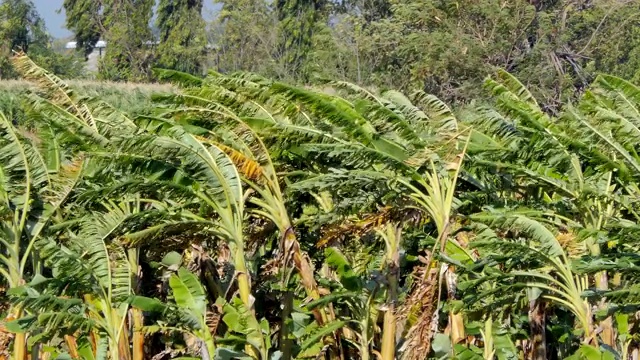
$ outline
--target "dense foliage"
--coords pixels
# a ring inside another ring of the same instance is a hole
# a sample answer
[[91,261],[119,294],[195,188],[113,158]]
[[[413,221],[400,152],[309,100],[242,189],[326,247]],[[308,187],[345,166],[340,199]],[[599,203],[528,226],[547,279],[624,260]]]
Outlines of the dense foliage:
[[213,72],[204,79],[166,69],[156,73],[181,85],[181,91],[157,93],[152,103],[133,111],[112,107],[97,96],[83,95],[21,54],[12,59],[15,68],[37,88],[22,95],[19,107],[5,106],[0,119],[1,283],[9,299],[0,328],[0,356],[15,358],[156,359],[191,357],[206,359],[427,359],[513,359],[518,358],[635,359],[640,349],[638,335],[638,198],[640,123],[640,88],[615,76],[598,76],[576,104],[563,106],[555,116],[543,111],[533,94],[509,73],[500,70],[484,82],[490,103],[453,111],[436,97],[420,91],[407,96],[392,90],[378,93],[341,81],[327,82],[320,88],[299,87],[247,73],[224,75]]
[[203,0],[161,0],[159,3],[157,25],[160,34],[159,39],[157,66],[196,74],[203,73],[203,62],[207,44],[206,40],[205,23],[202,17]]
[[46,31],[44,21],[37,12],[32,0],[1,0],[0,5],[0,80],[15,78],[17,75],[9,60],[13,51],[24,51],[39,62],[56,73],[66,77],[77,77],[82,71],[82,63],[72,56],[66,56],[59,54],[52,49],[52,39]]
[[[632,81],[640,79],[638,68],[640,2],[625,0],[460,0],[456,1],[422,0],[216,0],[216,14],[209,14],[204,10],[213,3],[201,0],[65,0],[66,27],[73,32],[79,56],[97,55],[94,47],[100,38],[109,45],[100,61],[92,59],[90,69],[97,61],[97,78],[119,81],[151,81],[156,79],[151,69],[160,67],[202,75],[210,68],[227,75],[236,71],[249,71],[281,81],[306,84],[317,79],[339,79],[363,86],[411,92],[418,89],[435,95],[452,105],[488,99],[482,89],[483,79],[497,68],[503,68],[518,77],[536,97],[544,111],[559,113],[563,103],[576,100],[599,73],[607,73]],[[7,77],[10,67],[7,60],[12,50],[23,50],[55,73],[67,78],[79,75],[77,70],[50,48],[43,25],[30,0],[0,0],[0,76]],[[26,47],[20,33],[30,38]],[[47,56],[39,56],[48,47]]]

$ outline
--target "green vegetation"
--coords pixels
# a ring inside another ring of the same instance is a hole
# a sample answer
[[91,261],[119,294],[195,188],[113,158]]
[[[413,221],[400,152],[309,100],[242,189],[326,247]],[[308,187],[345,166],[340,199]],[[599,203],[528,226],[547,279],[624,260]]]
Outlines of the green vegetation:
[[66,56],[56,53],[52,48],[52,40],[46,31],[44,22],[36,10],[31,0],[1,0],[0,5],[0,80],[15,78],[17,75],[9,60],[12,55],[12,51],[21,51],[28,52],[32,58],[61,76],[70,77],[78,77],[81,72],[82,64],[72,56]]
[[207,45],[205,29],[205,23],[202,17],[203,0],[160,0],[158,13],[157,26],[160,33],[157,57],[157,66],[197,74],[203,73],[203,63]]
[[[640,355],[640,155],[640,2],[613,0],[343,0],[222,0],[220,14],[206,21],[203,0],[64,0],[66,23],[78,43],[76,54],[56,48],[31,0],[0,0],[0,360],[339,359],[389,360],[458,359],[638,359]],[[88,73],[81,59],[94,58],[98,39],[109,43],[95,73]]]
[[164,0],[156,2],[152,0],[65,0],[66,26],[74,33],[79,57],[88,56],[100,38],[108,44],[96,74],[78,72],[77,64],[52,50],[41,20],[30,0],[1,0],[0,43],[0,77],[15,76],[7,62],[12,50],[23,50],[45,67],[64,78],[88,76],[117,81],[154,81],[153,68],[173,69],[203,77],[210,68],[227,75],[237,71],[248,71],[281,81],[299,84],[315,83],[319,79],[338,79],[362,86],[408,92],[422,90],[454,105],[487,100],[486,93],[481,90],[484,79],[498,68],[506,69],[526,85],[546,112],[559,113],[563,103],[576,101],[601,72],[635,82],[639,81],[640,3],[627,0],[452,0],[220,0],[221,10],[213,16],[203,16],[204,0]]
[[[173,87],[167,84],[147,84],[135,83],[103,82],[84,80],[72,80],[67,83],[77,91],[85,96],[98,98],[117,109],[135,114],[146,111],[152,104],[151,96],[155,93],[162,92],[171,93],[175,91]],[[6,114],[12,113],[14,118],[21,123],[26,120],[23,118],[24,112],[24,97],[33,92],[41,94],[41,91],[33,84],[29,82],[21,80],[6,80],[0,82],[0,111]]]
[[0,354],[19,360],[33,358],[133,359],[191,357],[206,359],[443,359],[548,359],[633,359],[640,350],[638,334],[638,210],[640,163],[636,148],[640,140],[640,88],[615,76],[599,75],[576,104],[561,107],[557,116],[545,113],[531,92],[510,74],[500,70],[484,81],[488,102],[454,111],[436,97],[419,91],[408,96],[393,90],[377,93],[343,81],[326,82],[319,88],[299,87],[247,73],[224,75],[213,72],[203,79],[170,70],[156,70],[159,77],[172,79],[181,89],[161,88],[136,111],[109,106],[99,93],[74,88],[19,54],[12,65],[33,86],[16,97],[21,101],[1,114],[2,225],[1,282],[7,293],[5,320],[0,325]]

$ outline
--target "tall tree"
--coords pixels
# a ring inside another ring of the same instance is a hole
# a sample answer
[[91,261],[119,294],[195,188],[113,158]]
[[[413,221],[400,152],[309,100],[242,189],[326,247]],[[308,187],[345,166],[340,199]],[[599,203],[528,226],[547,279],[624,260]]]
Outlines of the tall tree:
[[86,58],[92,51],[95,45],[102,35],[101,26],[103,16],[102,11],[103,7],[101,2],[90,0],[64,0],[63,6],[66,16],[66,27],[70,30],[74,32],[77,44],[77,48],[82,50]]
[[158,61],[156,65],[163,68],[172,69],[195,74],[201,72],[207,45],[206,40],[205,24],[202,14],[203,0],[160,0],[158,8],[156,25],[159,31]]
[[13,51],[22,51],[29,54],[33,58],[56,73],[69,76],[71,73],[78,72],[73,70],[73,61],[55,53],[51,46],[51,39],[46,30],[44,22],[40,16],[31,0],[1,0],[0,5],[0,78],[14,77],[15,73],[8,59]]
[[67,15],[66,24],[68,28],[74,31],[78,49],[82,51],[85,57],[92,53],[97,42],[101,38],[106,41],[108,48],[100,67],[101,77],[112,80],[139,80],[144,79],[148,76],[151,58],[148,42],[152,40],[150,25],[155,0],[106,0],[102,2],[82,0],[65,0],[64,8]]
[[333,4],[337,11],[340,12],[352,14],[357,14],[362,17],[365,21],[367,23],[380,20],[391,16],[391,4],[390,0],[343,0],[343,1]]
[[280,51],[285,64],[290,68],[290,72],[296,73],[299,72],[300,68],[312,46],[312,38],[316,24],[322,17],[327,2],[323,0],[277,0],[276,5],[280,22],[281,30],[281,38]]
[[465,100],[469,97],[478,96],[481,83],[493,66],[511,67],[515,61],[524,55],[526,49],[522,46],[526,41],[527,29],[536,16],[535,7],[524,1],[518,1],[505,3],[497,0],[479,1],[466,0],[454,3],[430,0],[411,0],[407,1],[391,0],[391,16],[370,24],[363,40],[363,47],[367,61],[376,65],[372,68],[378,81],[388,86],[403,88],[419,88],[448,100]]
[[275,61],[274,57],[278,39],[277,22],[276,15],[264,0],[223,0],[222,9],[217,20],[217,28],[213,37],[213,42],[219,46],[219,60],[217,65],[221,71],[236,71],[241,70],[262,73],[279,73],[274,68]]
[[113,0],[103,11],[105,15],[104,24],[105,37],[108,47],[100,68],[101,76],[111,80],[121,80],[138,81],[148,79],[153,58],[152,49],[152,34],[150,26],[155,0]]
[[0,8],[0,16],[2,16],[2,38],[7,40],[8,45],[13,49],[19,48],[26,52],[32,44],[39,44],[46,43],[48,40],[43,21],[35,9],[33,2],[29,0],[4,0]]

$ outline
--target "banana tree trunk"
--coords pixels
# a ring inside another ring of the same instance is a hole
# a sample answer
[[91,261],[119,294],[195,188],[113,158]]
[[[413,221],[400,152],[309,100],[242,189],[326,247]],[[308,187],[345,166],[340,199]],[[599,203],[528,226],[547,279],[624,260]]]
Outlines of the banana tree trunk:
[[[234,265],[236,269],[238,289],[241,300],[249,312],[255,315],[254,310],[253,301],[251,293],[251,282],[247,267],[243,249],[239,248],[235,248],[234,261]],[[260,359],[261,355],[260,352],[265,350],[264,347],[264,339],[261,339],[261,349],[257,350],[251,345],[247,344],[245,348],[245,352],[254,359]]]
[[282,354],[281,359],[284,360],[290,360],[292,357],[293,340],[290,338],[290,334],[289,329],[291,325],[290,317],[293,310],[293,293],[290,291],[285,292],[282,300],[283,302],[282,306],[283,306],[281,317],[281,330],[279,335],[280,339],[280,346]]
[[74,359],[80,359],[80,356],[78,350],[77,342],[75,337],[70,335],[65,335],[64,338],[66,344],[68,349],[69,349],[69,355]]
[[542,297],[538,297],[529,301],[529,313],[528,313],[530,325],[530,343],[531,347],[528,359],[533,360],[547,360],[546,347],[546,336],[545,332],[546,328],[545,307]]
[[368,318],[361,323],[362,333],[360,337],[360,360],[370,360],[370,352],[369,345],[370,341],[369,334],[369,328]]
[[[449,314],[449,327],[451,344],[454,345],[465,339],[464,319],[462,312],[455,313],[451,311]],[[452,266],[447,266],[447,270],[445,272],[445,282],[447,289],[447,297],[450,302],[456,299],[457,279],[455,272],[455,268]]]
[[412,291],[411,297],[413,301],[420,304],[418,319],[411,327],[408,331],[406,336],[407,340],[403,346],[403,359],[410,360],[420,360],[425,358],[425,352],[430,352],[432,339],[437,330],[438,318],[437,306],[439,291],[441,284],[439,266],[441,265],[433,258],[438,246],[441,253],[444,252],[449,232],[448,220],[441,234],[439,234],[436,246],[429,252],[427,257],[420,261],[424,264],[419,271],[422,274],[418,284]]
[[[314,275],[314,271],[311,265],[304,256],[301,250],[293,229],[289,224],[286,228],[280,230],[284,234],[283,239],[283,246],[286,253],[285,256],[290,256],[293,260],[294,265],[301,278],[301,282],[308,296],[315,300],[319,299],[320,295]],[[315,309],[313,312],[315,320],[320,325],[327,323],[329,319],[324,309]]]
[[396,345],[396,305],[398,298],[399,266],[400,262],[399,257],[399,252],[401,237],[401,226],[394,224],[389,224],[387,228],[386,240],[387,244],[387,302],[384,317],[381,352],[381,360],[391,360],[395,359]]
[[483,356],[485,360],[490,360],[494,359],[495,355],[495,351],[493,337],[493,320],[490,315],[485,322],[485,329],[482,335],[483,340],[484,344],[484,351]]
[[381,356],[381,360],[391,360],[395,359],[395,349],[396,341],[395,343],[396,326],[395,311],[395,307],[394,303],[390,303],[387,307],[384,316],[383,333],[382,337]]
[[201,360],[211,360],[211,355],[212,353],[210,347],[203,341],[199,341],[201,342],[200,346]]
[[[14,338],[13,345],[13,360],[27,360],[27,346],[26,339],[27,333],[16,333]],[[22,308],[18,306],[13,309],[10,313],[12,319],[20,319],[23,313]]]
[[131,360],[130,342],[129,339],[128,324],[125,324],[124,328],[120,331],[120,338],[117,345],[118,347],[118,360]]
[[248,276],[246,267],[240,268],[236,265],[237,274],[238,290],[240,294],[240,298],[249,311],[253,311],[253,303],[251,299],[251,283],[249,275]]
[[131,309],[131,316],[133,320],[133,339],[132,360],[144,360],[144,333],[142,332],[143,320],[143,314],[141,310],[137,309]]
[[398,281],[397,276],[400,269],[394,263],[390,268],[387,278],[388,280],[388,291],[386,309],[384,314],[384,318],[381,351],[381,360],[391,360],[395,359],[396,345],[396,317],[397,287]]
[[[143,312],[139,309],[131,308],[129,311],[129,322],[127,322],[133,326],[131,327],[132,333],[132,347],[131,354],[132,360],[144,360],[144,335],[141,330],[144,322],[143,317]],[[130,264],[133,289],[135,294],[139,293],[142,280],[142,271],[139,262],[139,255],[140,251],[139,248],[132,248],[127,250],[127,254]],[[129,326],[124,331],[129,329]]]
[[[601,329],[600,336],[602,343],[611,347],[614,348],[616,347],[616,336],[613,324],[612,316],[610,316],[600,322],[599,326]],[[602,271],[595,274],[595,284],[597,289],[603,291],[608,290],[608,276],[606,271]],[[598,309],[605,309],[607,306],[606,299],[602,299],[598,305]]]
[[30,355],[28,355],[29,360],[47,360],[47,356],[43,356],[42,345],[41,343],[36,343],[31,346],[31,351]]
[[13,360],[27,360],[26,338],[26,334],[24,333],[20,333],[15,335],[13,349]]

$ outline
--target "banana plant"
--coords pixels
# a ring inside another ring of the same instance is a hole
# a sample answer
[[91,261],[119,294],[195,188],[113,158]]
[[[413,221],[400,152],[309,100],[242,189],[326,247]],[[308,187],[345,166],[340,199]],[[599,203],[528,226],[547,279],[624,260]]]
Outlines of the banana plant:
[[[136,327],[142,326],[142,314],[134,309],[130,311],[126,300],[134,293],[139,276],[138,248],[130,247],[131,242],[151,237],[156,229],[147,225],[157,218],[165,218],[165,228],[170,224],[168,215],[173,211],[162,204],[152,200],[134,197],[117,203],[104,202],[91,206],[81,202],[67,209],[74,217],[64,217],[52,229],[49,236],[36,242],[41,259],[53,272],[53,279],[44,279],[41,275],[38,284],[32,284],[17,297],[18,304],[24,304],[30,315],[17,320],[18,324],[29,324],[42,326],[39,337],[50,337],[54,335],[64,335],[68,343],[73,344],[76,333],[55,327],[64,325],[66,320],[73,323],[83,317],[85,321],[94,324],[96,329],[79,334],[94,340],[92,357],[105,355],[127,359],[135,359],[143,356],[143,344],[144,336]],[[68,318],[64,308],[59,304],[75,304],[83,310]],[[129,334],[133,332],[133,348],[129,348]],[[69,345],[71,354],[75,352],[74,346]],[[102,344],[106,349],[98,349],[97,344]],[[93,209],[82,211],[83,207]],[[48,313],[40,317],[38,313]]]
[[[629,146],[631,139],[638,139],[638,87],[613,76],[600,75],[575,107],[569,106],[556,119],[543,112],[533,96],[517,79],[502,70],[485,83],[495,99],[495,109],[482,108],[469,118],[477,131],[485,132],[478,144],[474,144],[469,168],[474,172],[475,179],[485,191],[499,194],[500,200],[507,202],[527,201],[536,203],[574,221],[573,230],[585,244],[590,256],[599,257],[603,251],[602,242],[598,238],[607,235],[601,230],[611,222],[617,222],[623,209],[636,219],[635,210],[628,200],[637,194],[633,179],[638,177],[637,157],[634,150]],[[601,319],[595,327],[603,328],[598,337],[606,345],[614,348],[616,341],[612,324],[613,318]],[[596,288],[605,291],[610,287],[606,270],[593,275]],[[500,170],[502,179],[485,179],[487,166]],[[501,188],[494,186],[507,178],[503,175],[508,173],[512,181]],[[598,305],[600,309],[606,308],[606,299],[602,298]],[[476,165],[482,173],[475,173]]]
[[[481,299],[489,299],[493,297],[496,303],[507,303],[504,297],[512,298],[522,290],[526,290],[526,296],[521,296],[527,300],[533,358],[540,359],[548,357],[544,338],[546,327],[545,306],[558,306],[566,308],[573,314],[577,327],[582,333],[583,343],[590,343],[595,335],[593,331],[593,316],[590,303],[583,296],[588,287],[588,277],[574,272],[573,261],[583,253],[575,244],[561,244],[558,239],[560,237],[549,230],[549,220],[539,213],[522,210],[518,212],[511,211],[496,211],[471,215],[469,217],[474,223],[476,238],[469,246],[480,251],[482,261],[478,259],[479,266],[484,268],[484,276],[465,284],[466,300],[470,304]],[[479,291],[479,285],[489,281],[497,285]],[[513,235],[507,236],[497,234],[506,232]]]
[[[175,196],[178,200],[189,199],[189,203],[180,214],[182,219],[213,233],[216,237],[227,241],[232,253],[232,261],[235,268],[239,294],[244,306],[252,313],[254,299],[251,293],[251,280],[245,252],[243,228],[244,214],[244,200],[241,179],[232,161],[220,148],[200,141],[181,127],[169,120],[151,116],[138,118],[134,121],[112,109],[78,96],[60,80],[31,62],[26,56],[22,55],[16,59],[16,64],[26,78],[36,81],[49,91],[48,98],[35,101],[40,110],[55,114],[49,120],[60,129],[65,129],[70,136],[80,137],[88,143],[92,158],[91,169],[92,180],[105,183],[105,191],[125,195],[146,192],[166,201]],[[255,358],[265,358],[267,350],[262,336],[257,348],[248,346],[247,350]],[[125,174],[121,179],[113,178],[114,173]],[[157,232],[161,226],[150,230]]]
[[[44,237],[69,200],[71,194],[81,178],[83,162],[80,158],[72,162],[66,159],[50,128],[45,126],[42,131],[50,132],[48,138],[44,137],[44,142],[39,145],[27,130],[16,127],[6,115],[0,113],[0,139],[2,148],[0,176],[2,183],[0,187],[0,210],[3,214],[0,259],[0,274],[10,289],[24,285],[30,277],[40,272],[42,267],[35,244]],[[14,342],[15,358],[21,360],[26,356],[25,334],[17,334]],[[19,306],[14,306],[10,311],[10,316],[17,319],[23,315],[23,309]]]
[[169,282],[175,304],[163,303],[157,299],[140,296],[133,296],[130,301],[131,305],[140,310],[162,314],[162,324],[153,325],[145,327],[143,331],[149,333],[161,331],[166,332],[176,331],[189,334],[197,338],[201,343],[201,355],[203,360],[212,359],[216,352],[216,346],[213,335],[210,331],[207,321],[207,299],[204,290],[197,277],[186,269],[181,267],[177,272],[171,275]]
[[[375,254],[371,254],[366,251],[359,254],[353,254],[357,257],[364,256],[371,259],[370,265],[360,269],[353,269],[351,262],[338,248],[330,247],[325,250],[325,260],[328,266],[335,272],[335,276],[330,278],[332,290],[332,294],[307,304],[305,308],[309,310],[332,301],[339,313],[344,313],[344,316],[339,316],[332,327],[340,328],[344,338],[350,346],[345,349],[345,353],[349,356],[364,359],[371,359],[377,354],[381,355],[382,348],[377,346],[374,340],[378,334],[377,325],[379,314],[389,312],[385,308],[385,291],[386,285],[382,284],[375,278],[376,274],[381,276],[384,265],[383,257],[378,258]],[[387,333],[386,338],[390,337],[395,343],[395,334],[390,333],[393,329],[393,325],[385,327]],[[385,348],[391,346],[392,350],[394,345],[386,344]],[[344,308],[349,310],[345,312],[339,310]],[[319,345],[314,345],[316,353]]]
[[[256,206],[249,211],[254,215],[272,222],[277,227],[280,239],[279,250],[283,268],[294,267],[302,279],[302,285],[307,293],[312,299],[317,300],[320,295],[313,273],[313,269],[296,238],[292,222],[287,211],[284,195],[280,184],[282,179],[277,172],[268,149],[259,135],[251,127],[242,112],[238,112],[226,105],[221,93],[215,92],[215,87],[193,90],[186,90],[186,95],[179,96],[182,107],[166,111],[162,116],[180,119],[181,124],[198,136],[200,141],[220,148],[227,154],[237,167],[244,183],[256,194],[248,196],[249,203]],[[319,309],[316,318],[320,326],[328,321],[327,315],[323,309]],[[262,116],[272,116],[264,107],[260,107]],[[227,99],[232,93],[228,91],[223,94]]]
[[[81,224],[81,228],[75,232],[73,228],[65,228],[63,232],[69,238],[64,245],[50,237],[40,240],[37,245],[43,260],[47,266],[53,270],[54,277],[49,279],[42,278],[37,284],[30,284],[14,294],[18,303],[31,313],[13,322],[23,330],[28,330],[36,326],[42,329],[40,336],[73,335],[79,330],[84,337],[94,340],[92,356],[98,359],[107,357],[129,359],[131,358],[127,336],[126,319],[128,311],[127,299],[131,293],[132,278],[129,259],[123,247],[111,242],[110,234],[118,228],[127,216],[121,212],[100,213],[94,217],[88,216],[80,221],[71,222],[75,225]],[[69,334],[66,329],[74,329]]]
[[[231,251],[238,287],[239,296],[244,306],[252,313],[254,299],[251,289],[252,283],[245,253],[244,232],[244,197],[240,176],[232,161],[219,147],[201,141],[173,122],[161,118],[146,117],[139,119],[140,127],[149,133],[142,136],[121,137],[116,144],[119,148],[119,154],[103,153],[97,154],[105,160],[105,169],[113,170],[122,166],[129,171],[132,179],[138,179],[134,187],[128,188],[127,182],[131,183],[131,179],[127,180],[120,191],[152,191],[159,196],[158,190],[163,189],[165,197],[183,199],[187,196],[199,202],[183,208],[180,215],[183,219],[221,239],[227,243]],[[156,182],[143,182],[144,177],[149,176],[144,167],[132,168],[123,159],[143,160],[149,163],[160,163],[162,172],[173,175],[166,179],[159,178]],[[255,358],[266,358],[267,350],[262,333],[258,331],[260,335],[255,346],[247,346],[248,353]],[[180,163],[176,164],[173,159],[180,159]]]

